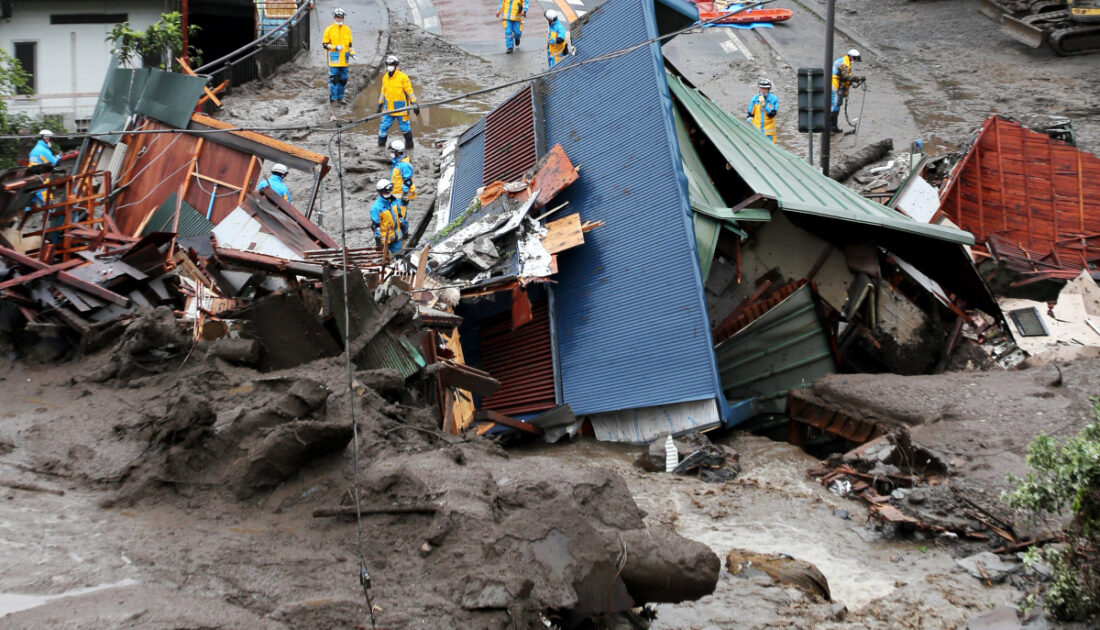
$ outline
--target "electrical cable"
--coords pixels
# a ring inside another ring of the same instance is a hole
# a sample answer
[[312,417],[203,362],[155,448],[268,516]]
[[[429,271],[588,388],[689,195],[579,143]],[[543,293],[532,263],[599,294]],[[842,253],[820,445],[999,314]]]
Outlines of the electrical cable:
[[[362,515],[359,491],[359,444],[355,411],[356,398],[353,379],[350,335],[344,335],[344,350],[348,393],[350,422],[352,426],[353,464],[353,491],[357,525],[357,549],[359,560],[359,579],[371,618],[372,629],[376,629],[376,619],[370,594],[371,579],[367,569],[363,549],[363,534]],[[344,170],[342,166],[342,143],[337,139],[337,169],[340,191],[340,233],[344,262],[342,278],[342,284],[344,307],[344,322],[351,322],[350,314],[348,277],[351,271],[346,239],[346,205],[344,181]],[[334,134],[335,139],[340,134]]]
[[[438,106],[481,95],[573,70],[587,65],[620,57],[650,45],[719,21],[737,13],[771,3],[776,0],[759,0],[745,5],[733,12],[725,13],[713,18],[693,23],[688,26],[600,56],[570,64],[563,64],[547,71],[442,99],[416,104],[424,108]],[[291,131],[326,132],[340,133],[385,116],[407,112],[413,109],[411,105],[404,108],[373,114],[353,120],[342,126],[309,125],[257,126],[238,126],[222,129],[152,129],[125,131],[88,132],[80,134],[56,134],[55,138],[72,139],[93,138],[101,136],[175,133],[194,135],[200,135],[246,131],[263,132]],[[38,135],[0,135],[0,140],[17,139],[35,139]]]
[[163,185],[170,178],[185,168],[190,166],[193,160],[189,160],[185,162],[178,168],[164,177],[154,186],[150,190],[147,194],[140,199],[118,206],[115,210],[116,213],[123,208],[129,207],[143,202]]

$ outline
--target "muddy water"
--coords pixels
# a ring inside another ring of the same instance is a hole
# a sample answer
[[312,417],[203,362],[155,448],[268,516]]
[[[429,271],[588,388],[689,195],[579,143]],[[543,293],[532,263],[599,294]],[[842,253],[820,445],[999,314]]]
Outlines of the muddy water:
[[[440,106],[422,108],[420,117],[412,115],[411,120],[414,136],[435,140],[453,135],[478,121],[489,109],[485,102],[475,98]],[[476,90],[480,87],[472,81],[464,79],[442,80],[428,88],[430,96],[425,96],[421,89],[416,87],[418,99],[422,101],[438,100],[450,95],[464,93]],[[362,118],[376,113],[382,74],[360,92],[352,105],[352,118]],[[379,122],[373,122],[357,128],[356,133],[374,136],[378,134]]]
[[[708,544],[723,560],[723,572],[715,593],[699,601],[678,605],[660,605],[654,628],[735,627],[742,615],[750,615],[762,625],[781,608],[794,604],[801,596],[781,589],[765,589],[747,579],[726,574],[724,558],[734,548],[785,554],[814,563],[828,579],[834,601],[842,604],[855,613],[877,599],[896,597],[894,591],[903,586],[920,591],[935,588],[924,581],[928,575],[953,571],[949,549],[928,551],[936,544],[886,540],[868,524],[866,511],[861,505],[833,495],[807,476],[806,470],[818,461],[793,446],[750,435],[737,435],[729,442],[741,455],[743,474],[732,484],[704,484],[693,478],[643,472],[631,464],[642,449],[587,439],[567,445],[531,445],[509,451],[515,456],[544,455],[575,465],[612,468],[624,477],[640,508],[647,512],[647,523],[664,525],[687,537]],[[838,517],[837,510],[847,510],[850,519]],[[819,613],[804,609],[810,619]]]

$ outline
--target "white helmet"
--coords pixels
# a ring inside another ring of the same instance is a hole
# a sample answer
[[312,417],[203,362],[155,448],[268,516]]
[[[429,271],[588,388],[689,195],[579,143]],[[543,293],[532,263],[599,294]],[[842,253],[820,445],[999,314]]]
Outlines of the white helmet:
[[758,88],[765,88],[772,89],[772,84],[770,80],[766,78],[760,78],[758,82]]
[[559,17],[559,13],[555,10],[548,10],[545,15],[548,22],[555,22]]
[[38,136],[48,138],[53,136],[54,135],[52,131],[48,129],[41,129]]
[[386,56],[385,61],[385,65],[390,66],[398,66],[399,60],[397,56],[391,54]]
[[345,11],[341,8],[335,8],[333,11],[333,16],[342,18],[346,16],[346,15]]
[[387,194],[392,193],[393,187],[393,183],[388,179],[380,179],[376,184],[376,191],[384,195]]
[[277,163],[272,166],[271,171],[273,173],[281,176],[285,176],[288,174],[289,170],[287,166],[281,163]]
[[393,151],[399,153],[404,153],[406,146],[404,141],[400,139],[395,139],[390,142],[389,148]]
[[848,51],[847,54],[851,59],[853,61],[861,61],[861,56],[858,50],[853,48]]

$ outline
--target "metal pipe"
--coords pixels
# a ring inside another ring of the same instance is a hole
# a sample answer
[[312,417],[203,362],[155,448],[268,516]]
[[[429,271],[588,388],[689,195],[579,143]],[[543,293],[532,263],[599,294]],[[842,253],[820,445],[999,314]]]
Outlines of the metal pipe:
[[[827,0],[825,43],[825,59],[824,63],[826,104],[829,108],[829,118],[831,121],[832,104],[832,80],[833,46],[835,15],[835,0]],[[825,176],[829,176],[829,168],[831,144],[831,122],[826,124],[826,129],[822,132],[821,145],[821,171]]]

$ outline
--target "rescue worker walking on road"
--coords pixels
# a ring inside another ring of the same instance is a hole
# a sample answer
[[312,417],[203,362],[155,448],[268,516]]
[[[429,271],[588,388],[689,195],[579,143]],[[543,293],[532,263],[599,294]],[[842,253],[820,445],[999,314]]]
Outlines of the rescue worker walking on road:
[[506,53],[511,54],[514,46],[519,46],[522,33],[522,21],[527,15],[529,0],[501,0],[500,7],[496,13],[496,17],[500,18],[503,13],[503,23],[505,35]]
[[753,126],[771,139],[774,144],[776,141],[776,121],[779,103],[777,96],[770,92],[772,85],[768,78],[761,78],[758,82],[759,93],[753,97],[748,106],[747,119]]
[[288,167],[282,164],[277,163],[272,167],[270,176],[266,179],[260,181],[256,188],[257,192],[269,187],[278,195],[288,202],[292,202],[290,192],[284,181],[288,173]]
[[373,225],[375,244],[380,250],[385,244],[388,252],[392,254],[400,253],[402,247],[402,240],[408,229],[404,214],[404,208],[401,204],[400,200],[393,195],[394,187],[392,182],[387,179],[380,179],[375,186],[379,196],[370,208],[370,215]]
[[327,52],[330,86],[330,103],[343,103],[348,79],[348,59],[354,55],[352,34],[349,27],[344,24],[345,12],[342,8],[335,8],[333,12],[334,23],[326,28],[323,34],[322,45]]
[[566,27],[562,22],[557,11],[553,10],[549,10],[546,14],[549,28],[547,39],[547,54],[549,67],[551,68],[565,56],[568,46],[568,33]]
[[[399,59],[393,55],[389,55],[385,58],[386,72],[383,76],[377,111],[381,113],[384,111],[391,112],[411,106],[415,114],[419,116],[420,112],[410,79],[405,73],[397,70]],[[407,149],[411,149],[414,145],[408,110],[391,114],[387,113],[381,120],[378,138],[378,147],[385,147],[389,129],[396,118],[400,129],[403,132]]]
[[852,62],[861,62],[861,55],[857,49],[851,49],[842,57],[836,59],[833,64],[832,73],[831,125],[830,131],[835,133],[841,131],[838,125],[839,112],[841,107],[847,99],[851,85],[861,85],[864,81],[865,77],[852,75]]

